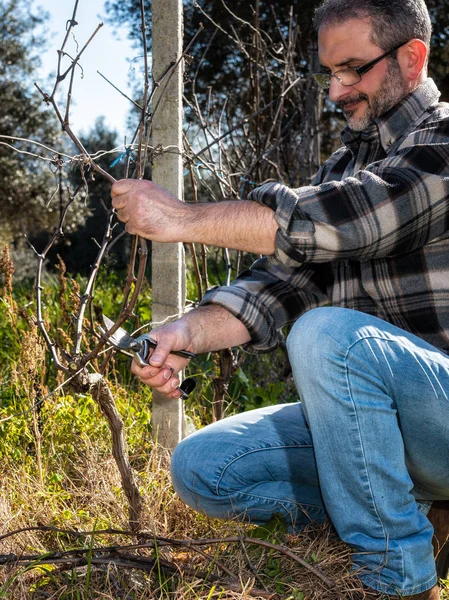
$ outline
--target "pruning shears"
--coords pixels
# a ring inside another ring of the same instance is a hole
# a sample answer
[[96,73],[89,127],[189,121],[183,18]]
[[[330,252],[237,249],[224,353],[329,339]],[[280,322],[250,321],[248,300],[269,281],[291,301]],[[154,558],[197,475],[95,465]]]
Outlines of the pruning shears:
[[[157,342],[147,334],[143,334],[136,338],[130,335],[124,328],[120,327],[110,336],[106,333],[116,325],[113,321],[103,314],[103,320],[105,328],[100,327],[100,331],[102,336],[107,338],[108,343],[121,352],[134,358],[140,367],[149,366],[148,358],[151,350],[157,347]],[[193,378],[186,378],[178,388],[181,391],[183,399],[187,397],[195,387],[196,383]],[[195,354],[186,350],[173,351],[172,354],[189,359],[195,358]]]

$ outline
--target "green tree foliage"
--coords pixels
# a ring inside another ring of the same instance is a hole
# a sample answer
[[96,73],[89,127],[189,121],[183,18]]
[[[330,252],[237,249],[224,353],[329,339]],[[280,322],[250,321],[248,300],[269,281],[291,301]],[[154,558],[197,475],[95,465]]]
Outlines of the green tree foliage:
[[[32,13],[30,0],[0,0],[0,134],[36,140],[53,148],[58,144],[59,129],[49,109],[43,104],[41,96],[33,85],[36,68],[40,65],[39,52],[44,46],[42,27],[45,21],[45,15]],[[0,243],[11,242],[23,233],[29,234],[53,226],[58,218],[57,201],[49,202],[57,186],[51,163],[42,161],[27,154],[19,154],[4,145],[0,145],[0,200],[1,204]],[[41,153],[36,145],[5,140],[12,145],[33,153]]]

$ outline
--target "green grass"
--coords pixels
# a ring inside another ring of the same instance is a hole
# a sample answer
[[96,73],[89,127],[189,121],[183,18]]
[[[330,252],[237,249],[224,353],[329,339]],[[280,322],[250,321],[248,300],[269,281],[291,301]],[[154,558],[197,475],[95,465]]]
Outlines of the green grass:
[[[75,394],[68,386],[54,394],[49,394],[62,380],[49,359],[47,350],[33,322],[34,292],[32,285],[22,285],[13,291],[4,290],[0,302],[0,478],[0,519],[3,533],[44,524],[63,530],[96,531],[76,538],[62,531],[26,531],[0,541],[0,554],[36,554],[44,557],[50,552],[84,548],[87,552],[85,566],[38,564],[0,566],[0,597],[12,600],[44,599],[93,600],[122,598],[140,600],[159,598],[180,600],[248,598],[252,588],[265,589],[290,600],[334,600],[336,593],[321,586],[314,575],[273,550],[241,543],[204,545],[201,553],[173,546],[135,551],[141,557],[154,560],[153,571],[129,570],[111,562],[109,566],[95,564],[95,547],[128,544],[139,540],[122,535],[103,535],[97,532],[110,528],[128,529],[128,506],[111,450],[110,432],[97,404],[89,394]],[[327,528],[312,528],[300,536],[287,536],[281,524],[257,528],[212,520],[191,510],[179,500],[170,484],[168,454],[154,445],[151,429],[151,390],[130,376],[128,358],[117,356],[109,363],[107,377],[112,387],[117,407],[124,422],[131,465],[137,474],[144,503],[142,527],[152,535],[175,539],[204,539],[251,536],[288,546],[312,565],[317,565],[345,591],[347,599],[361,598],[359,582],[349,575],[350,551],[330,537]],[[285,359],[281,351],[270,357],[239,355],[240,366],[230,383],[225,408],[226,414],[296,398],[291,383],[279,380]],[[48,277],[44,286],[45,314],[51,334],[70,350],[70,315],[76,307],[78,290],[83,288],[83,281],[66,278]],[[211,421],[212,379],[218,375],[216,357],[212,354],[192,360],[191,372],[200,382],[188,404],[190,414],[198,428]],[[113,276],[98,280],[95,298],[99,306],[113,318],[119,309],[121,277]],[[151,318],[150,292],[147,288],[137,309],[139,324]],[[243,591],[230,590],[212,578],[218,576],[229,582],[231,572]],[[175,572],[167,569],[166,564],[176,564]],[[38,410],[29,410],[40,401]]]

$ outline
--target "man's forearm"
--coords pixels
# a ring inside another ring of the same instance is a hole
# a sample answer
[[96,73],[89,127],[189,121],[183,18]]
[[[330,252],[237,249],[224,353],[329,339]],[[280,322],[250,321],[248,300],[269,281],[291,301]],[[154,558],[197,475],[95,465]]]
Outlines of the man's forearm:
[[251,201],[239,200],[241,201],[225,201],[217,203],[186,204],[187,216],[185,225],[187,229],[186,234],[190,236],[189,242],[201,243],[230,248],[265,255],[270,255],[274,253],[276,232],[278,228],[273,212],[270,208]]
[[125,223],[127,232],[158,242],[176,242],[201,243],[267,255],[274,254],[276,232],[278,228],[273,210],[255,202],[242,200],[213,203],[199,203],[191,204],[182,202],[153,182],[144,180],[122,180],[113,184],[112,191],[113,205],[117,212],[118,218]]
[[216,305],[201,306],[185,314],[181,320],[187,328],[189,332],[192,345],[191,348],[194,353],[199,354],[231,347],[242,345],[250,341],[251,338],[248,331],[243,323],[228,311],[220,306]]

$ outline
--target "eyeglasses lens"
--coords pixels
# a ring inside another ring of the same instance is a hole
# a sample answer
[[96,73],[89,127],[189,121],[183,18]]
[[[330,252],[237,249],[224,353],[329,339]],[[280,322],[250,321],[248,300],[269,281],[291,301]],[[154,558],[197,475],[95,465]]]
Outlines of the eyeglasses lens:
[[324,73],[315,73],[313,76],[317,84],[324,89],[328,89],[330,86],[331,78],[330,74]]
[[347,68],[349,69],[343,69],[338,71],[332,75],[329,73],[318,73],[314,74],[314,79],[322,88],[326,89],[330,89],[331,79],[334,76],[340,84],[344,86],[350,86],[357,83],[362,79],[355,69]]

